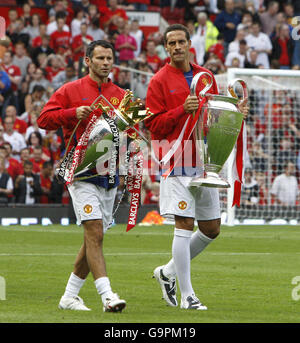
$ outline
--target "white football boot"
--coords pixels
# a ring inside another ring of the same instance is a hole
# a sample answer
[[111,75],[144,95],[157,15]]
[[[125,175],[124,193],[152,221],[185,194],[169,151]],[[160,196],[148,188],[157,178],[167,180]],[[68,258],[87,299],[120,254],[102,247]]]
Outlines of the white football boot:
[[117,293],[113,293],[103,301],[103,311],[106,312],[120,312],[124,309],[126,305],[126,301],[119,298],[118,294]]
[[177,291],[176,284],[176,278],[168,278],[163,274],[162,270],[164,266],[159,266],[154,270],[153,277],[157,280],[160,285],[162,291],[163,297],[169,306],[175,307],[179,305],[178,304],[176,296],[176,289]]
[[185,298],[181,298],[181,303],[180,307],[183,309],[188,309],[203,310],[207,310],[207,307],[201,303],[199,299],[193,294],[189,296],[188,296]]
[[66,309],[70,310],[89,311],[91,310],[89,308],[85,306],[83,301],[79,296],[71,297],[65,297],[63,295],[59,303],[59,308],[62,309],[66,310]]

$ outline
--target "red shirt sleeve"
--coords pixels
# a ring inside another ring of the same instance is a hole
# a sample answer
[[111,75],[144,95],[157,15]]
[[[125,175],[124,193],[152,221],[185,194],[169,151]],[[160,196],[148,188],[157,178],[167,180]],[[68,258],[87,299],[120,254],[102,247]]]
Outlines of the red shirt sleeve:
[[77,120],[76,113],[76,107],[68,108],[68,94],[66,94],[66,87],[61,87],[52,95],[47,104],[46,104],[37,120],[39,127],[44,129],[51,130],[56,130],[62,126],[67,126],[71,122]]

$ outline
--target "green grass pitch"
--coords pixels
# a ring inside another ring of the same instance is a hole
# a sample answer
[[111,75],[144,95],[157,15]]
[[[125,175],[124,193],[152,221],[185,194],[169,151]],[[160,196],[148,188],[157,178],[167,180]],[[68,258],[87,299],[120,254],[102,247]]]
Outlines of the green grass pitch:
[[300,302],[296,284],[292,284],[293,279],[300,274],[300,226],[222,227],[221,234],[202,254],[192,261],[192,283],[198,297],[208,307],[208,311],[189,311],[168,307],[161,298],[160,288],[152,274],[154,268],[167,262],[171,256],[171,249],[173,230],[171,226],[151,227],[136,227],[126,234],[126,225],[116,225],[105,234],[105,253],[108,274],[114,291],[127,301],[127,308],[121,313],[103,313],[100,299],[90,274],[80,293],[86,304],[93,311],[87,312],[65,311],[58,309],[58,303],[63,292],[78,250],[82,242],[83,232],[81,227],[52,225],[47,227],[35,226],[18,226],[0,227],[0,274],[6,285],[5,299],[0,300],[0,323],[237,323],[299,323]]

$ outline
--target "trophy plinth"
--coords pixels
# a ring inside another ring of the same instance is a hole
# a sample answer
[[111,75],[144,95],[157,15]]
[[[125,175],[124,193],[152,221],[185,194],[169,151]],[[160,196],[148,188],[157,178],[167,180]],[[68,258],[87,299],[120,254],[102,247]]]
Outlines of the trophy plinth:
[[218,188],[230,188],[230,184],[225,180],[220,177],[217,173],[211,172],[207,172],[206,175],[206,177],[197,177],[192,180],[189,185],[191,187],[201,187],[199,186]]

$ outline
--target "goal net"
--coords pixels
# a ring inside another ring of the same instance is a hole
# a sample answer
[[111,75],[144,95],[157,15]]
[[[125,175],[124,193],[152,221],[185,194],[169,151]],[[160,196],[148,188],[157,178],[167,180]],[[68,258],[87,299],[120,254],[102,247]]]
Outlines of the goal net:
[[[222,214],[222,222],[227,225],[242,224],[267,224],[271,223],[284,224],[295,224],[300,221],[299,181],[300,172],[300,71],[292,70],[239,69],[238,69],[234,68],[228,70],[227,74],[217,75],[216,79],[219,87],[219,93],[227,95],[227,85],[229,81],[235,78],[243,79],[248,84],[250,112],[246,121],[247,133],[247,157],[244,161],[245,171],[241,197],[241,206],[232,208],[233,187],[225,191],[220,191]],[[232,185],[231,173],[232,154],[222,172]]]

